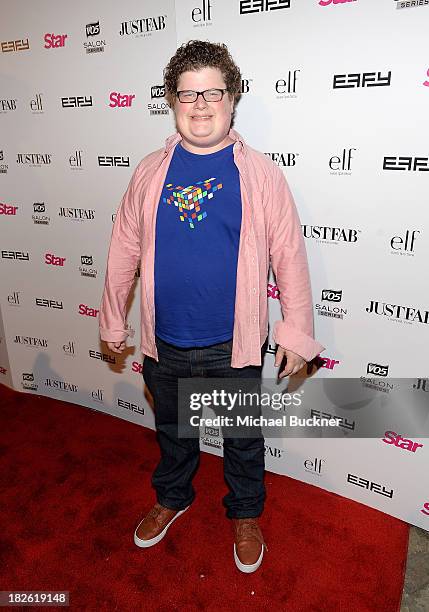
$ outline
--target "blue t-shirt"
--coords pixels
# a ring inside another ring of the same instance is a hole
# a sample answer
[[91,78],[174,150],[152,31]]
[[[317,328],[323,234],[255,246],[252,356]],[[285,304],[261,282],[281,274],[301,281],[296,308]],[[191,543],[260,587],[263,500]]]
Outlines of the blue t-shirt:
[[233,144],[213,153],[200,155],[187,151],[179,142],[175,149],[168,171],[157,211],[155,253],[155,333],[163,340],[180,347],[207,346],[229,340],[233,335],[237,266],[241,219],[241,200],[239,174],[233,158]]

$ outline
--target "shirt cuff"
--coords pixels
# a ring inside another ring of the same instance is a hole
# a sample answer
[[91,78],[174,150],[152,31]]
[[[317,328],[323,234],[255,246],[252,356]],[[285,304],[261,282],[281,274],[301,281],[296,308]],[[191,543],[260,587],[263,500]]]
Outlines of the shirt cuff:
[[290,326],[285,321],[277,321],[274,326],[273,335],[274,341],[283,348],[293,351],[302,357],[308,362],[315,358],[319,353],[326,349],[311,336],[308,335],[297,329]]
[[128,337],[134,337],[135,333],[135,330],[131,328],[127,328],[119,330],[108,329],[100,327],[99,329],[100,335],[101,340],[108,342],[120,342],[124,341]]

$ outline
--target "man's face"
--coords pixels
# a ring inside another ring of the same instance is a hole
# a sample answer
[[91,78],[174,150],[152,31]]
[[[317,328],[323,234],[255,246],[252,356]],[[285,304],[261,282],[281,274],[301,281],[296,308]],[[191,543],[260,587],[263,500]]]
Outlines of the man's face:
[[[177,131],[182,135],[184,147],[192,152],[203,154],[214,152],[223,148],[232,141],[228,136],[233,108],[233,98],[226,92],[220,102],[206,102],[200,94],[194,103],[181,103],[177,98],[174,105]],[[178,81],[177,91],[187,90],[202,91],[213,88],[226,89],[225,81],[219,68],[206,67],[197,71],[188,71],[181,74]]]

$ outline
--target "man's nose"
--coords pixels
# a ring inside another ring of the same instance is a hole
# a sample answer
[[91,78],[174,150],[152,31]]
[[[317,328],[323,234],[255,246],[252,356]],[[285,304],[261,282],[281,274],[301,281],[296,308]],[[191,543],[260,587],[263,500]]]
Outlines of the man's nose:
[[207,103],[204,99],[202,94],[198,95],[197,99],[195,102],[195,107],[198,109],[202,109],[207,108],[208,104]]

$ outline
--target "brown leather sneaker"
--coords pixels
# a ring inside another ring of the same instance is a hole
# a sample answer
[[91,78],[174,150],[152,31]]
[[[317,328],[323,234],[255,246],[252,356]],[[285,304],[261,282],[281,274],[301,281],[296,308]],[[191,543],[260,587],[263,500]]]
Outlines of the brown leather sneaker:
[[136,529],[134,535],[134,541],[137,546],[142,547],[149,547],[158,543],[166,534],[169,527],[174,521],[177,518],[187,510],[189,506],[182,510],[178,511],[167,508],[158,503],[156,503],[153,507],[139,524]]
[[233,525],[235,534],[234,553],[234,558],[236,565],[240,571],[247,573],[255,572],[262,563],[264,548],[268,550],[256,518],[246,518],[242,519],[233,519]]

